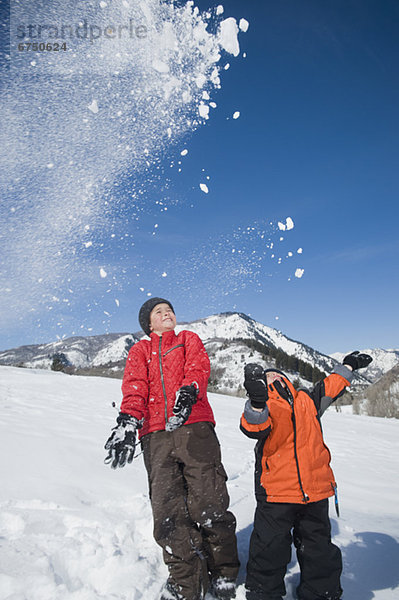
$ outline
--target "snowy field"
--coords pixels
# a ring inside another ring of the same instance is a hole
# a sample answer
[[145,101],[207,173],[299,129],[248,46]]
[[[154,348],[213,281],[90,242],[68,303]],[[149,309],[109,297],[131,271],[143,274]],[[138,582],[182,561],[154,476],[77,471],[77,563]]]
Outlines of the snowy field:
[[[115,472],[103,464],[104,453],[103,446],[117,415],[110,402],[120,400],[120,380],[69,376],[59,373],[0,366],[0,600],[157,600],[167,573],[162,561],[160,550],[152,538],[152,518],[148,499],[146,476],[141,456],[124,469]],[[334,540],[342,549],[344,557],[344,600],[398,600],[399,593],[399,421],[351,415],[330,409],[324,417],[325,438],[333,454],[333,466],[339,486],[341,517],[337,520],[331,500]],[[245,599],[243,584],[248,545],[254,508],[253,485],[253,442],[242,435],[237,428],[244,400],[211,393],[210,398],[217,420],[217,432],[222,445],[223,459],[228,475],[232,510],[238,519],[238,541],[242,565],[239,577],[238,600]],[[293,559],[287,575],[287,600],[293,600],[292,590],[298,580],[298,567]]]

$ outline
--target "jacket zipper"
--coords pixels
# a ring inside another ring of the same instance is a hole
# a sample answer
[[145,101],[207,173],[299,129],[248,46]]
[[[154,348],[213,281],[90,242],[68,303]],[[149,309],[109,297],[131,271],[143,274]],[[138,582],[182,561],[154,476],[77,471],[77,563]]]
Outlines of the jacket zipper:
[[180,344],[178,345],[177,345],[173,347],[166,351],[163,355],[164,357],[170,352],[175,349],[180,347],[184,347],[184,344]]
[[162,386],[165,403],[165,426],[166,424],[168,419],[167,412],[167,398],[164,380],[163,370],[162,363],[162,355],[161,348],[162,340],[162,336],[160,336],[159,343],[159,363],[161,379]]
[[293,402],[290,397],[288,400],[292,411],[292,418],[294,433],[294,452],[296,464],[298,479],[299,484],[302,496],[304,502],[309,502],[309,497],[305,492],[303,488],[300,472],[299,462],[298,458],[297,449],[297,438],[296,421]]

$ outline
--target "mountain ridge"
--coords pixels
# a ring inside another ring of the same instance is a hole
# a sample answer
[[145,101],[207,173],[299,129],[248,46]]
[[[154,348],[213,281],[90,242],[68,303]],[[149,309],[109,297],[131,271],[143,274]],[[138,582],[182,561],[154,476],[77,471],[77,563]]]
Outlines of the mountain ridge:
[[[227,311],[189,322],[179,322],[176,327],[176,333],[184,329],[192,330],[201,337],[210,357],[212,367],[210,386],[213,390],[225,393],[243,393],[242,383],[243,367],[246,362],[259,362],[268,368],[278,367],[284,370],[301,385],[308,385],[330,372],[338,362],[342,362],[342,354],[326,355],[306,344],[291,338],[274,328],[259,322],[244,313]],[[0,365],[48,369],[54,368],[54,359],[58,360],[58,368],[76,374],[115,377],[122,377],[127,354],[132,345],[144,337],[144,332],[132,332],[102,334],[91,336],[77,336],[43,344],[30,344],[0,352]],[[393,362],[399,363],[399,351],[394,353],[380,350],[377,369],[355,374],[354,385],[367,386],[391,368]],[[383,352],[389,353],[389,360],[384,368]]]

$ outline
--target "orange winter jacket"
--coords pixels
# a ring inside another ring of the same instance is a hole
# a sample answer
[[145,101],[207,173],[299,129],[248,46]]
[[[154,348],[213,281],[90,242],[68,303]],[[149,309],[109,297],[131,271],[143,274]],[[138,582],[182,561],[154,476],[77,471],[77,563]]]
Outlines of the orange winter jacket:
[[320,421],[320,416],[332,401],[344,392],[346,386],[350,385],[351,371],[345,367],[339,366],[336,371],[317,384],[311,393],[302,389],[297,391],[288,379],[284,376],[288,391],[277,381],[268,386],[268,395],[267,408],[261,413],[255,413],[248,400],[241,422],[240,429],[249,437],[258,439],[255,451],[256,462],[255,471],[255,492],[258,499],[263,498],[269,502],[282,503],[300,503],[315,502],[334,495],[336,485],[330,463],[330,452],[324,442]]
[[197,400],[193,407],[187,424],[203,421],[215,423],[212,409],[207,398],[207,386],[210,373],[210,361],[203,344],[198,335],[192,332],[183,330],[178,335],[173,331],[167,331],[160,336],[151,332],[150,340],[144,339],[135,344],[129,351],[123,378],[122,387],[123,398],[121,406],[121,412],[129,414],[144,422],[139,432],[140,438],[148,433],[165,429],[166,420],[172,415],[178,389],[183,386],[194,384],[199,390]]

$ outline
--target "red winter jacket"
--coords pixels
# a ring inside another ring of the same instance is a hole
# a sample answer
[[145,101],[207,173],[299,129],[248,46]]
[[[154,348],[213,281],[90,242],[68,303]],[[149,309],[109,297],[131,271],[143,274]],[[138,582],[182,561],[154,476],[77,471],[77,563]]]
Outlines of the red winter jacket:
[[123,398],[120,411],[129,414],[140,420],[144,418],[143,426],[139,431],[140,437],[155,431],[164,430],[167,419],[172,415],[177,391],[181,386],[190,385],[195,382],[199,390],[197,401],[194,405],[187,424],[203,421],[215,423],[213,413],[207,398],[207,385],[210,372],[210,361],[202,342],[197,334],[187,331],[181,331],[177,336],[173,330],[159,335],[152,333],[149,340],[142,340],[134,345],[129,352],[126,364],[122,385]]

